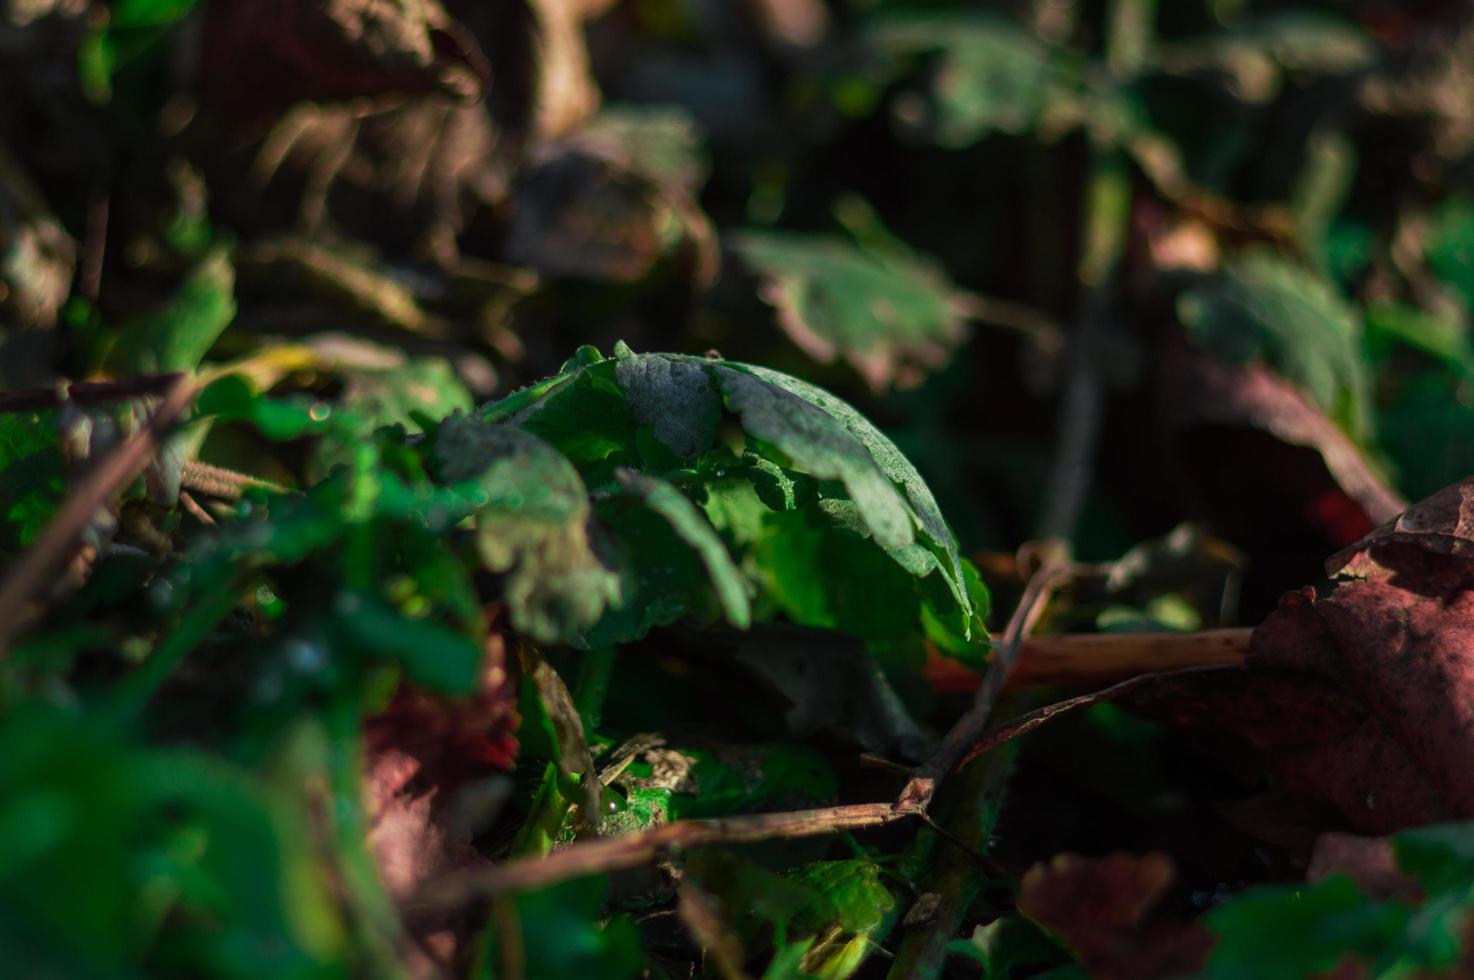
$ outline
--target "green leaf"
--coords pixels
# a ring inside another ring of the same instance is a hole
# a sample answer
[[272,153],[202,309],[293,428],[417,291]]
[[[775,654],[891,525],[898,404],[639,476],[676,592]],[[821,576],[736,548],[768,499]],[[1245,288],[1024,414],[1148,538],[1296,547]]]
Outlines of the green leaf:
[[803,867],[788,875],[791,879],[813,889],[823,896],[823,908],[810,909],[806,915],[797,916],[793,924],[795,928],[822,932],[832,923],[852,934],[864,934],[876,930],[895,906],[895,899],[881,881],[881,867],[873,861],[862,859],[817,862]]
[[344,390],[339,402],[348,412],[343,424],[329,428],[317,449],[316,460],[319,472],[327,472],[334,465],[348,462],[355,444],[381,426],[401,425],[411,434],[422,430],[415,418],[441,419],[456,412],[468,412],[474,407],[472,397],[447,359],[434,357],[412,359],[400,359],[400,363],[380,369],[362,368],[342,370]]
[[115,371],[125,374],[148,374],[195,370],[237,312],[234,297],[235,272],[230,250],[220,247],[207,254],[186,278],[176,294],[162,307],[125,325],[109,360]]
[[974,611],[966,588],[961,556],[954,537],[931,491],[920,474],[892,442],[852,406],[826,391],[794,377],[764,368],[744,364],[744,370],[813,404],[842,424],[869,453],[875,464],[890,481],[899,487],[925,540],[923,548],[887,549],[896,560],[914,576],[925,577],[934,569],[940,571],[960,609],[970,617]]
[[[923,579],[938,571],[945,587],[932,591],[949,596],[960,612],[957,628],[969,638],[980,635],[955,540],[923,479],[893,444],[850,406],[826,392],[784,374],[740,363],[668,354],[636,355],[620,344],[611,360],[589,355],[565,366],[568,372],[480,410],[481,418],[498,417],[542,436],[567,455],[596,486],[613,479],[614,465],[637,466],[652,459],[652,446],[670,454],[655,463],[675,464],[691,451],[708,516],[744,547],[765,535],[759,510],[738,501],[734,481],[756,486],[775,506],[813,511],[833,532],[870,537],[909,576]],[[740,458],[724,445],[712,446],[716,410],[724,406],[737,418],[747,442]],[[652,440],[630,452],[628,427],[608,422],[620,415],[609,392],[622,394],[632,419],[647,419]],[[729,522],[743,511],[741,534]],[[717,515],[728,503],[739,509]],[[850,582],[850,576],[825,576]]]
[[192,750],[155,749],[136,745],[127,735],[71,713],[33,704],[7,714],[0,726],[0,780],[6,788],[0,815],[7,842],[0,869],[0,931],[11,954],[11,930],[23,937],[22,954],[71,975],[311,976],[343,965],[345,930],[309,848],[313,837],[301,801],[225,762]]
[[734,368],[712,368],[730,409],[739,416],[745,433],[782,454],[780,458],[812,476],[841,481],[865,526],[881,546],[893,552],[909,548],[916,540],[912,517],[904,499],[867,450],[839,421],[811,402],[752,373]]
[[198,416],[226,421],[247,421],[269,439],[283,441],[325,433],[335,426],[344,423],[341,415],[335,416],[330,406],[305,396],[271,397],[254,392],[248,382],[236,375],[227,375],[212,382],[203,390],[196,402]]
[[1349,952],[1370,955],[1393,939],[1403,929],[1410,911],[1397,903],[1371,903],[1347,877],[1336,875],[1310,886],[1281,886],[1256,888],[1209,912],[1205,920],[1220,940],[1210,956],[1204,976],[1218,980],[1294,980],[1333,969]]
[[62,451],[54,412],[0,412],[0,551],[14,552],[33,544],[66,495],[66,459]]
[[969,938],[948,943],[948,952],[953,955],[965,957],[981,965],[983,980],[1008,980],[1016,968],[1040,967],[1060,962],[1067,954],[1030,921],[1022,916],[1011,915],[999,918],[985,926],[977,926]]
[[572,641],[596,622],[608,607],[621,604],[620,578],[601,563],[590,547],[588,528],[591,511],[586,487],[571,463],[552,446],[530,433],[475,417],[453,416],[441,423],[434,440],[433,461],[442,483],[472,486],[483,502],[476,515],[476,542],[485,566],[506,576],[505,593],[513,626],[544,642]]
[[1178,301],[1178,314],[1196,345],[1225,360],[1236,363],[1260,359],[1298,385],[1355,440],[1364,441],[1370,436],[1370,380],[1362,353],[1361,319],[1331,285],[1315,274],[1269,251],[1251,251],[1230,264],[1225,272],[1186,292]]
[[1378,413],[1378,442],[1399,471],[1398,485],[1411,500],[1426,496],[1474,472],[1474,376],[1446,370],[1433,370],[1407,375],[1397,381]]
[[1435,215],[1427,234],[1426,257],[1429,266],[1438,278],[1454,290],[1460,301],[1466,317],[1474,313],[1474,201],[1464,196],[1456,196],[1444,202]]
[[1442,316],[1410,306],[1387,302],[1370,304],[1366,312],[1367,346],[1375,358],[1379,355],[1385,357],[1388,349],[1398,344],[1420,351],[1449,368],[1474,377],[1474,347],[1467,324],[1455,314]]
[[878,23],[868,34],[877,49],[894,57],[933,53],[937,58],[931,71],[930,134],[939,145],[956,148],[970,145],[992,133],[1026,135],[1043,125],[1051,111],[1068,110],[1080,97],[1076,73],[1068,53],[1046,46],[1022,26],[999,18],[937,14],[900,17]]
[[709,373],[702,364],[655,355],[632,354],[614,359],[614,380],[623,392],[638,424],[651,426],[654,437],[681,459],[693,459],[711,447],[721,412],[721,403]]
[[[919,597],[906,570],[894,563],[875,543],[852,534],[832,531],[822,517],[810,511],[770,513],[765,519],[763,536],[753,546],[756,576],[768,596],[790,619],[801,625],[833,629],[873,643],[890,643],[914,632],[921,613]],[[833,574],[834,569],[845,569],[842,575]]]
[[382,657],[402,665],[410,678],[423,687],[455,694],[470,693],[475,687],[482,658],[481,648],[470,638],[429,621],[409,619],[374,597],[357,593],[341,593],[333,603],[334,626],[343,636],[347,648]]
[[515,418],[517,426],[551,443],[576,465],[585,468],[591,479],[606,480],[611,478],[614,465],[633,465],[637,462],[635,446],[638,423],[627,398],[610,376],[611,368],[585,371],[576,367],[572,376],[552,389]]
[[1154,59],[1159,67],[1173,74],[1190,75],[1209,72],[1226,74],[1233,79],[1233,93],[1250,102],[1266,102],[1280,92],[1284,74],[1343,74],[1373,66],[1378,56],[1377,46],[1362,28],[1346,19],[1314,11],[1290,11],[1261,17],[1233,30],[1217,31],[1208,36],[1164,45]]
[[750,625],[751,617],[747,581],[733,562],[724,544],[702,512],[670,484],[658,479],[626,471],[617,474],[623,490],[638,497],[648,508],[666,521],[677,536],[697,554],[716,592],[728,622],[744,630]]
[[[572,880],[542,890],[520,894],[511,901],[511,926],[520,932],[519,955],[526,980],[566,980],[582,977],[604,980],[634,980],[644,968],[645,958],[639,931],[631,919],[623,915],[600,921],[608,880],[599,876]],[[482,979],[503,976],[501,970],[503,925],[495,915],[484,933],[486,946],[474,975]]]
[[916,383],[924,372],[942,367],[966,333],[960,293],[933,262],[898,248],[865,248],[835,237],[750,231],[732,234],[731,243],[748,264],[763,278],[762,297],[778,311],[778,322],[798,347],[823,364],[842,357],[878,392],[900,382]]
[[1429,893],[1452,890],[1467,890],[1474,881],[1474,823],[1459,823],[1424,827],[1402,832],[1392,839],[1398,867],[1416,878]]

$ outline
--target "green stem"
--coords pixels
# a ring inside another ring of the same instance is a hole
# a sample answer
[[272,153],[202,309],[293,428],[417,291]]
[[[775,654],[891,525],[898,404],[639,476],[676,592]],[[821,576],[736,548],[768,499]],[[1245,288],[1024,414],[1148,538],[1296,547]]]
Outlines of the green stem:
[[986,873],[971,856],[958,852],[958,842],[977,854],[984,850],[996,824],[1003,787],[1011,768],[1012,752],[992,750],[963,769],[958,779],[946,785],[936,808],[942,826],[956,841],[936,840],[928,873],[918,886],[918,893],[940,896],[935,912],[928,923],[907,930],[888,975],[888,980],[931,980],[939,976],[946,961],[948,944],[954,939]]

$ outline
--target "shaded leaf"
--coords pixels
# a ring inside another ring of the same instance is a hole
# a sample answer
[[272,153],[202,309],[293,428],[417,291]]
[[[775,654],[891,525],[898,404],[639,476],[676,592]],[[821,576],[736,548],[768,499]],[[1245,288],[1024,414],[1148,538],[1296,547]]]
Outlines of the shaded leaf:
[[[603,876],[572,880],[546,889],[520,894],[494,913],[486,932],[486,949],[475,975],[482,978],[504,976],[505,957],[514,957],[526,980],[560,980],[581,976],[613,980],[634,980],[645,966],[645,956],[638,928],[626,915],[602,920],[602,905],[608,886]],[[518,938],[518,947],[508,948],[503,935],[507,929]]]
[[235,274],[232,258],[228,249],[220,247],[207,254],[188,275],[177,292],[166,305],[125,325],[110,358],[116,370],[126,374],[151,374],[195,370],[223,331],[235,317],[236,307],[234,296]]
[[1285,74],[1345,74],[1372,66],[1377,58],[1376,45],[1358,26],[1339,17],[1314,11],[1288,11],[1256,18],[1232,30],[1219,31],[1205,37],[1166,44],[1154,60],[1165,70],[1175,74],[1217,73],[1229,76],[1234,93],[1249,102],[1268,101],[1280,91]]
[[1205,976],[1224,979],[1258,977],[1268,980],[1289,980],[1332,970],[1349,955],[1366,954],[1392,943],[1408,922],[1409,910],[1400,905],[1368,903],[1348,877],[1334,876],[1315,885],[1256,889],[1209,913],[1205,921],[1219,938],[1206,966]]
[[1191,352],[1176,363],[1167,398],[1175,423],[1183,427],[1206,425],[1248,425],[1262,430],[1283,443],[1313,449],[1319,454],[1332,481],[1365,514],[1367,522],[1375,524],[1399,512],[1407,502],[1386,482],[1378,465],[1339,425],[1297,388],[1262,364],[1249,364],[1237,367]]
[[784,715],[786,726],[795,736],[806,737],[823,730],[840,731],[871,752],[910,761],[923,759],[932,741],[914,719],[873,659],[863,656],[859,643],[811,632],[773,632],[756,634],[751,641],[740,642],[735,657],[783,694],[792,705]]
[[857,370],[874,391],[882,391],[894,385],[907,386],[919,382],[924,372],[941,368],[965,335],[963,305],[959,292],[930,261],[893,249],[866,249],[837,238],[785,233],[748,231],[731,235],[731,244],[764,280],[760,295],[778,311],[778,321],[790,338],[812,358],[827,364],[841,357]]
[[51,412],[21,413],[0,413],[0,550],[14,552],[33,543],[59,506],[66,493],[66,458],[62,450],[54,416]]
[[1161,852],[1140,856],[1117,853],[1094,859],[1062,854],[1048,863],[1034,866],[1023,878],[1017,900],[1019,911],[1066,941],[1091,977],[1143,978],[1180,975],[1198,969],[1212,942],[1206,930],[1196,924],[1153,920],[1153,915],[1176,876],[1172,860]]
[[507,575],[505,594],[513,626],[545,642],[568,641],[596,622],[607,607],[620,604],[620,579],[603,565],[590,548],[588,526],[591,511],[585,486],[570,462],[548,444],[527,432],[472,417],[454,416],[441,424],[435,436],[434,460],[440,479],[447,484],[472,484],[485,500],[476,517],[478,548],[488,568]]
[[424,2],[367,3],[362,0],[326,5],[290,0],[266,6],[210,3],[203,31],[203,86],[210,97],[233,114],[245,116],[284,108],[300,101],[344,99],[397,92],[413,94],[437,92],[472,100],[483,93],[489,68],[475,42],[436,0]]
[[750,623],[750,610],[747,592],[747,582],[735,565],[722,541],[700,510],[670,484],[652,477],[625,471],[618,474],[622,488],[636,496],[651,510],[664,519],[679,538],[696,553],[705,569],[729,624],[745,629]]
[[877,48],[897,56],[934,52],[938,58],[931,72],[930,128],[937,143],[951,147],[967,146],[996,131],[1019,136],[1042,126],[1050,112],[1066,106],[1078,97],[1067,56],[1045,45],[1022,26],[997,18],[916,15],[876,24],[870,35]]
[[1016,967],[1028,968],[1057,962],[1064,955],[1059,947],[1028,919],[1015,915],[995,919],[989,924],[975,927],[970,937],[964,940],[956,940],[949,944],[948,951],[953,955],[965,957],[981,966],[984,980],[1008,980]]
[[406,618],[374,597],[360,594],[343,593],[335,600],[336,626],[353,647],[401,664],[414,682],[436,691],[458,694],[468,693],[473,689],[482,657],[476,643],[464,635],[430,622]]
[[1264,251],[1248,253],[1229,265],[1222,275],[1188,291],[1178,300],[1178,313],[1195,345],[1233,364],[1262,361],[1301,387],[1318,407],[1337,422],[1354,441],[1364,441],[1370,436],[1370,382],[1361,351],[1361,324],[1350,307],[1326,281],[1282,258]]
[[700,364],[652,355],[632,355],[615,359],[614,380],[623,392],[638,424],[652,426],[654,437],[682,459],[692,459],[711,447],[721,410],[720,399],[709,374]]

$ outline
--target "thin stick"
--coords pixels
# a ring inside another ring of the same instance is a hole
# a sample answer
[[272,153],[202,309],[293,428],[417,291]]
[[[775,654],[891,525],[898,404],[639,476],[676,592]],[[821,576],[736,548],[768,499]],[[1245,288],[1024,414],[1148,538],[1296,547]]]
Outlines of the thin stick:
[[893,802],[846,805],[810,810],[708,820],[680,820],[637,832],[609,838],[592,839],[564,847],[545,856],[526,858],[488,867],[458,872],[427,883],[406,904],[407,915],[421,915],[462,905],[469,900],[493,897],[591,874],[620,870],[645,864],[668,852],[717,844],[744,844],[776,839],[795,839],[883,826],[915,815],[915,811],[903,809]]
[[964,765],[979,755],[997,746],[1033,731],[1058,717],[1107,701],[1111,701],[1124,694],[1153,688],[1169,690],[1185,682],[1190,685],[1207,675],[1219,674],[1227,676],[1240,669],[1238,665],[1211,665],[1190,667],[1161,673],[1141,675],[1119,682],[1104,689],[1045,706],[994,728],[983,734],[977,743],[971,747],[960,764]]
[[49,387],[25,389],[0,393],[0,413],[40,411],[59,407],[67,402],[83,405],[100,404],[162,394],[170,390],[182,375],[174,373],[129,379],[123,381],[62,383]]
[[176,375],[157,410],[137,433],[100,461],[79,484],[36,543],[11,571],[0,587],[0,656],[5,652],[8,641],[20,626],[28,603],[39,592],[70,557],[76,542],[102,506],[142,471],[162,443],[168,429],[191,403],[198,390],[188,375]]
[[1049,597],[1069,573],[1069,563],[1058,549],[1051,549],[1031,578],[1005,629],[1001,643],[994,649],[982,682],[968,711],[957,721],[903,789],[897,806],[924,811],[934,796],[938,782],[953,770],[968,748],[977,741],[1020,653],[1023,643],[1047,604]]
[[89,204],[88,211],[85,244],[78,274],[78,293],[90,303],[95,303],[99,295],[107,237],[110,211],[110,195],[108,191],[100,189],[95,191]]
[[182,489],[179,495],[179,501],[182,507],[202,524],[213,526],[217,524],[213,516],[206,512],[188,491]]
[[1163,672],[1187,667],[1240,664],[1248,653],[1252,628],[1228,628],[1184,633],[1175,632],[1042,635],[1024,641],[1017,666],[1008,678],[1007,686],[1013,688],[1032,686],[1098,683],[1142,674]]

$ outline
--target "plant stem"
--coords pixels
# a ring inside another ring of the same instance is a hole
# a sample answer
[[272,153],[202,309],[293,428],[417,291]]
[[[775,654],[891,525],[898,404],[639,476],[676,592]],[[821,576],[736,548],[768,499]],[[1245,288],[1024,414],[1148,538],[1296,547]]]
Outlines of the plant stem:
[[0,413],[27,412],[57,408],[68,402],[80,405],[93,405],[166,394],[186,375],[180,374],[167,374],[130,379],[122,381],[61,383],[49,387],[24,389],[0,393]]
[[[973,862],[961,860],[944,840],[933,852],[929,869],[917,891],[940,896],[932,919],[907,931],[889,973],[890,980],[928,980],[937,976],[945,963],[946,947],[960,927],[967,910],[979,888],[979,869]],[[951,783],[940,806],[947,811],[943,823],[949,834],[968,849],[978,853],[986,846],[998,814],[998,801],[1011,766],[1011,750],[1005,744],[960,773],[954,789]]]

